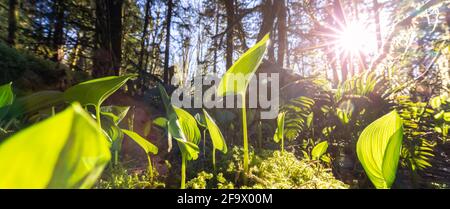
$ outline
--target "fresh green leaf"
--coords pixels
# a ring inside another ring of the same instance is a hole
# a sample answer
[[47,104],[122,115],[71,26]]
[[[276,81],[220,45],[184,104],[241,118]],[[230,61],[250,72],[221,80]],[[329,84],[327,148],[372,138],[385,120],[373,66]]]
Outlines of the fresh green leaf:
[[329,146],[327,141],[324,141],[319,143],[312,149],[311,154],[313,160],[317,160],[320,159],[323,154],[325,154]]
[[156,155],[158,152],[158,148],[154,145],[142,137],[138,134],[132,131],[126,130],[127,129],[122,129],[123,132],[139,145],[147,154],[151,154]]
[[74,104],[62,112],[48,119],[23,130],[4,141],[0,146],[0,188],[90,188],[98,178],[111,157],[108,144],[102,132],[92,119],[82,108],[79,104]]
[[194,114],[196,115],[194,116],[198,124],[203,127],[206,127],[207,125],[205,121],[205,119],[204,115],[197,113],[198,114]]
[[233,65],[224,75],[221,80],[218,86],[217,95],[222,97],[228,94],[245,94],[248,85],[253,75],[261,63],[269,42],[269,33],[266,36],[241,56]]
[[214,148],[220,151],[225,154],[226,152],[227,154],[227,146],[224,138],[221,131],[214,121],[212,117],[208,114],[206,110],[203,110],[204,114],[204,118],[206,122],[207,128],[209,132],[212,142]]
[[7,84],[0,86],[0,120],[4,117],[5,117],[9,110],[11,104],[13,103],[14,99],[14,95],[12,89],[12,83],[8,83],[10,84]]
[[403,138],[403,123],[400,117],[396,111],[393,111],[388,114],[378,119],[365,128],[361,134],[357,143],[357,156],[368,176],[376,188],[390,188],[394,182],[396,174]]
[[48,109],[52,107],[63,103],[63,93],[59,91],[40,91],[21,98],[16,99],[16,100],[11,107],[9,115],[13,117],[16,117],[24,114],[36,112],[44,109]]
[[168,120],[164,117],[159,117],[153,120],[153,124],[154,124],[164,129],[167,129],[167,124]]
[[130,108],[129,106],[121,107],[123,106],[102,106],[100,109],[102,115],[109,117],[113,120],[115,124],[119,124],[127,114]]
[[110,76],[97,79],[90,80],[76,85],[68,89],[64,93],[64,99],[69,102],[73,102],[75,101],[80,102],[82,106],[92,105],[98,107],[100,107],[103,102],[116,91],[120,88],[129,80],[136,77],[138,75],[126,75],[122,76]]
[[286,113],[284,112],[282,112],[278,114],[277,121],[277,128],[274,137],[273,137],[275,142],[278,143],[284,140],[284,133],[285,117]]

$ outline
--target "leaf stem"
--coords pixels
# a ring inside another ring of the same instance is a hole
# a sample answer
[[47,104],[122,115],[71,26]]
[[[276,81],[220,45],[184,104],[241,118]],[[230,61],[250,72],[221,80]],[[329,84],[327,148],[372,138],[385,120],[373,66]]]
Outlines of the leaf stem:
[[100,112],[100,107],[97,105],[95,106],[96,112],[96,118],[98,126],[101,128]]
[[212,160],[214,172],[216,171],[216,159],[215,157],[216,153],[215,155],[216,150],[213,146],[212,156]]
[[148,164],[149,176],[152,181],[153,179],[153,171],[152,162],[150,156],[150,154],[147,154],[148,162],[149,166]]
[[179,188],[184,189],[185,189],[186,173],[186,158],[185,154],[182,153],[182,157],[181,172],[181,187]]
[[246,99],[245,93],[243,93],[242,95],[241,93],[242,99],[242,122],[243,140],[244,158],[244,171],[246,175],[244,175],[244,184],[248,183],[247,182],[247,176],[249,169],[249,161],[248,146],[247,127],[246,107],[246,103],[245,99]]

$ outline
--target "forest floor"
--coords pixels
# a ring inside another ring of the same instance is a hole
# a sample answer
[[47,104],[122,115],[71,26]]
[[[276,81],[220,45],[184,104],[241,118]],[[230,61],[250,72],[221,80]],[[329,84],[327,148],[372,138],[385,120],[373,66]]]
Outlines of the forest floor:
[[[109,98],[105,103],[107,105],[126,106],[130,106],[129,114],[123,119],[122,124],[128,125],[129,129],[131,125],[133,130],[157,146],[159,149],[158,155],[152,156],[153,167],[162,175],[166,175],[168,171],[165,162],[168,147],[167,145],[167,141],[164,137],[164,131],[151,125],[152,121],[158,117],[163,116],[164,112],[161,110],[154,107],[143,101],[143,99],[136,96],[134,97],[122,92],[118,91]],[[133,169],[131,172],[141,174],[148,168],[147,158],[145,153],[133,140],[127,140],[127,136],[125,136],[120,156],[123,158],[120,160],[126,164],[132,165]]]

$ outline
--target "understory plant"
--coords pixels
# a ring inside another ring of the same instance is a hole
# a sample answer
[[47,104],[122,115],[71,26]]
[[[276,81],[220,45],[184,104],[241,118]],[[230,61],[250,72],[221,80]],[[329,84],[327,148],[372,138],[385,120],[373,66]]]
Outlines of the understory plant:
[[247,126],[246,103],[246,94],[249,83],[253,76],[255,72],[258,68],[266,52],[270,37],[268,33],[257,43],[240,57],[224,75],[220,82],[218,86],[217,93],[218,97],[223,97],[227,95],[237,95],[241,97],[242,105],[242,125],[244,156],[244,171],[248,173],[249,158],[248,153],[248,141]]

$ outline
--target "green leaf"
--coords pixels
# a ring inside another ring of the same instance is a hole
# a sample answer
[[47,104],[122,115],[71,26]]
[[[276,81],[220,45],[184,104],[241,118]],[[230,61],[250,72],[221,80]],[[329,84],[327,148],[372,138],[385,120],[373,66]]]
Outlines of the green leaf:
[[227,146],[224,138],[219,128],[214,121],[212,117],[208,114],[206,110],[203,110],[204,114],[204,118],[206,122],[207,128],[209,132],[212,142],[214,148],[220,151],[225,154],[227,153]]
[[0,188],[90,188],[98,178],[111,157],[107,141],[101,130],[79,104],[74,104],[62,112],[50,118],[21,131],[4,141],[0,146]]
[[284,140],[284,134],[285,118],[286,112],[282,112],[278,114],[277,121],[277,128],[273,138],[276,143],[280,143],[279,142]]
[[312,124],[314,116],[314,112],[312,112],[308,115],[307,119],[307,123],[306,123],[308,128],[310,128]]
[[7,84],[0,86],[0,120],[4,117],[5,117],[9,110],[11,104],[13,103],[14,99],[14,95],[12,89],[12,83],[8,83],[10,84]]
[[11,107],[9,115],[13,117],[16,117],[24,114],[36,112],[40,110],[46,109],[63,103],[63,93],[59,91],[41,91],[16,99],[16,100]]
[[435,96],[437,97],[433,97],[430,101],[430,105],[431,105],[433,109],[437,109],[440,108],[441,104],[442,104],[441,99],[441,97],[439,96]]
[[197,113],[198,114],[194,114],[196,115],[194,116],[196,120],[199,125],[206,128],[207,124],[206,124],[204,115]]
[[153,124],[154,124],[164,129],[167,129],[167,124],[168,120],[164,117],[159,117],[153,120]]
[[181,129],[186,140],[195,144],[199,144],[199,143],[201,139],[201,133],[197,125],[197,122],[193,116],[188,112],[180,108],[173,106],[174,109],[178,119]]
[[361,134],[357,143],[357,156],[368,176],[376,188],[390,188],[395,179],[403,138],[403,122],[398,114],[395,110],[378,119],[365,128]]
[[311,154],[313,160],[317,160],[320,159],[323,154],[325,154],[329,146],[327,141],[322,141],[324,142],[319,143],[312,149]]
[[217,93],[218,96],[222,97],[228,94],[245,94],[248,85],[253,75],[261,63],[269,42],[269,33],[266,36],[241,56],[233,65],[224,75],[221,80],[218,86]]
[[448,122],[450,122],[450,112],[445,112],[443,116],[444,120]]
[[169,151],[171,146],[171,138],[177,140],[179,146],[182,154],[186,156],[187,160],[196,160],[198,157],[199,149],[197,145],[201,138],[201,134],[195,119],[191,114],[184,110],[180,108],[174,106],[170,103],[170,99],[168,95],[163,86],[159,84],[158,87],[160,91],[163,102],[166,110],[167,120],[168,120],[167,124]]
[[120,123],[127,114],[130,108],[129,106],[123,106],[125,107],[119,106],[103,106],[99,109],[101,110],[101,115],[106,116],[112,119],[116,125]]
[[123,76],[110,76],[83,82],[72,87],[68,89],[64,92],[64,97],[68,102],[72,102],[76,101],[81,103],[82,106],[92,105],[98,107],[100,107],[103,102],[116,91],[120,88],[129,80],[136,77],[138,75],[125,75]]
[[142,137],[138,134],[132,131],[126,130],[127,129],[122,129],[123,132],[139,145],[146,153],[147,154],[151,154],[156,155],[158,152],[158,148],[154,145]]

